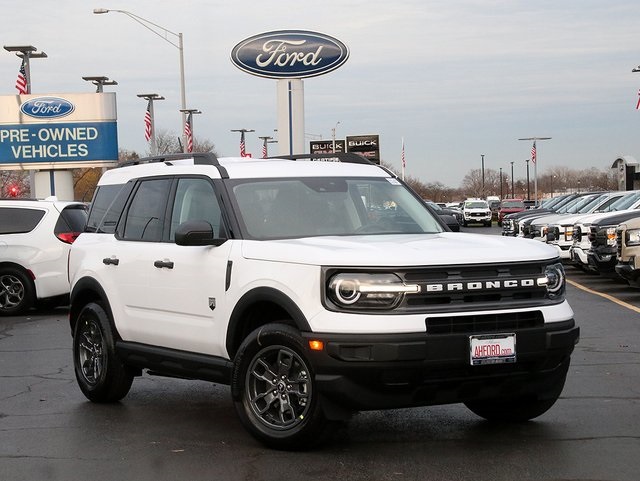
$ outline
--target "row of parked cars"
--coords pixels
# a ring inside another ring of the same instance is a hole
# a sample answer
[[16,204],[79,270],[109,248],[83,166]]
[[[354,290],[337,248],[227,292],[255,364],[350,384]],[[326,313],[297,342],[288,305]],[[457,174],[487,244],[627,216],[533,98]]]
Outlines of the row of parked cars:
[[518,236],[535,239],[556,247],[563,262],[583,270],[615,278],[620,276],[629,282],[633,287],[640,287],[640,191],[617,191],[615,192],[595,192],[566,194],[546,200],[537,208],[506,215],[502,221],[502,236]]

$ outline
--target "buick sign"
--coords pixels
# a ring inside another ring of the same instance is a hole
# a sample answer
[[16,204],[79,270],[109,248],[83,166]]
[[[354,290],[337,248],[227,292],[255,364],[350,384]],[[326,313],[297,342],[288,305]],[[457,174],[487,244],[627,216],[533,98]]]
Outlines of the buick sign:
[[75,107],[70,101],[56,97],[36,97],[25,102],[19,107],[22,113],[31,117],[42,119],[53,119],[63,117],[73,112]]
[[312,77],[326,73],[336,69],[346,62],[350,53],[345,44],[334,38],[327,35],[315,32],[298,30],[284,30],[264,33],[253,36],[242,41],[233,48],[231,55],[232,62],[240,69],[248,73],[263,77],[279,79]]

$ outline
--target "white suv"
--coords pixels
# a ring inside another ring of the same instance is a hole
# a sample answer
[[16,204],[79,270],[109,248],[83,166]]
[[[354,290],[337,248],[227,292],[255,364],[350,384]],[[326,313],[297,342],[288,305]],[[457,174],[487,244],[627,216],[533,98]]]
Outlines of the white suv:
[[71,244],[83,230],[87,217],[86,207],[83,203],[57,201],[54,197],[43,200],[34,200],[22,199],[0,200],[0,316],[19,315],[39,303],[50,305],[66,301],[70,291],[67,269],[68,254]]
[[480,223],[487,227],[491,227],[492,223],[492,212],[486,200],[479,199],[468,199],[464,201],[462,208],[463,220],[463,227],[473,223]]
[[93,199],[86,230],[73,245],[69,263],[72,286],[70,316],[76,379],[86,397],[95,402],[114,402],[126,396],[134,378],[144,372],[229,384],[239,419],[256,438],[275,448],[300,449],[320,441],[355,411],[462,402],[475,413],[489,420],[522,421],[537,417],[549,409],[561,394],[579,331],[565,297],[565,273],[555,250],[543,243],[520,239],[450,232],[413,191],[391,172],[358,156],[341,156],[342,162],[289,159],[219,159],[209,153],[145,159],[104,173]]

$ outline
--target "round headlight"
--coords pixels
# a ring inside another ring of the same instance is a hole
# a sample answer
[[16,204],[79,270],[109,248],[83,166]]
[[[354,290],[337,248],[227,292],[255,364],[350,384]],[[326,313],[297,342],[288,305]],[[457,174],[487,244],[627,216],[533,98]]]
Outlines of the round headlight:
[[545,270],[546,284],[547,290],[550,295],[555,296],[563,290],[565,283],[565,278],[564,269],[561,263],[557,263],[546,266]]

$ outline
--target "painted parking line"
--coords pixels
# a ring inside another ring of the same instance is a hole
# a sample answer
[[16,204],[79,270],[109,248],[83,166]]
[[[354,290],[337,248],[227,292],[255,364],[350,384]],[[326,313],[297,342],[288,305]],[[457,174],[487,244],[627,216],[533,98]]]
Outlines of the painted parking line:
[[567,279],[567,283],[568,283],[575,287],[584,291],[604,298],[619,305],[635,312],[640,313],[640,308],[628,303],[621,300],[613,296],[593,290],[574,281]]

